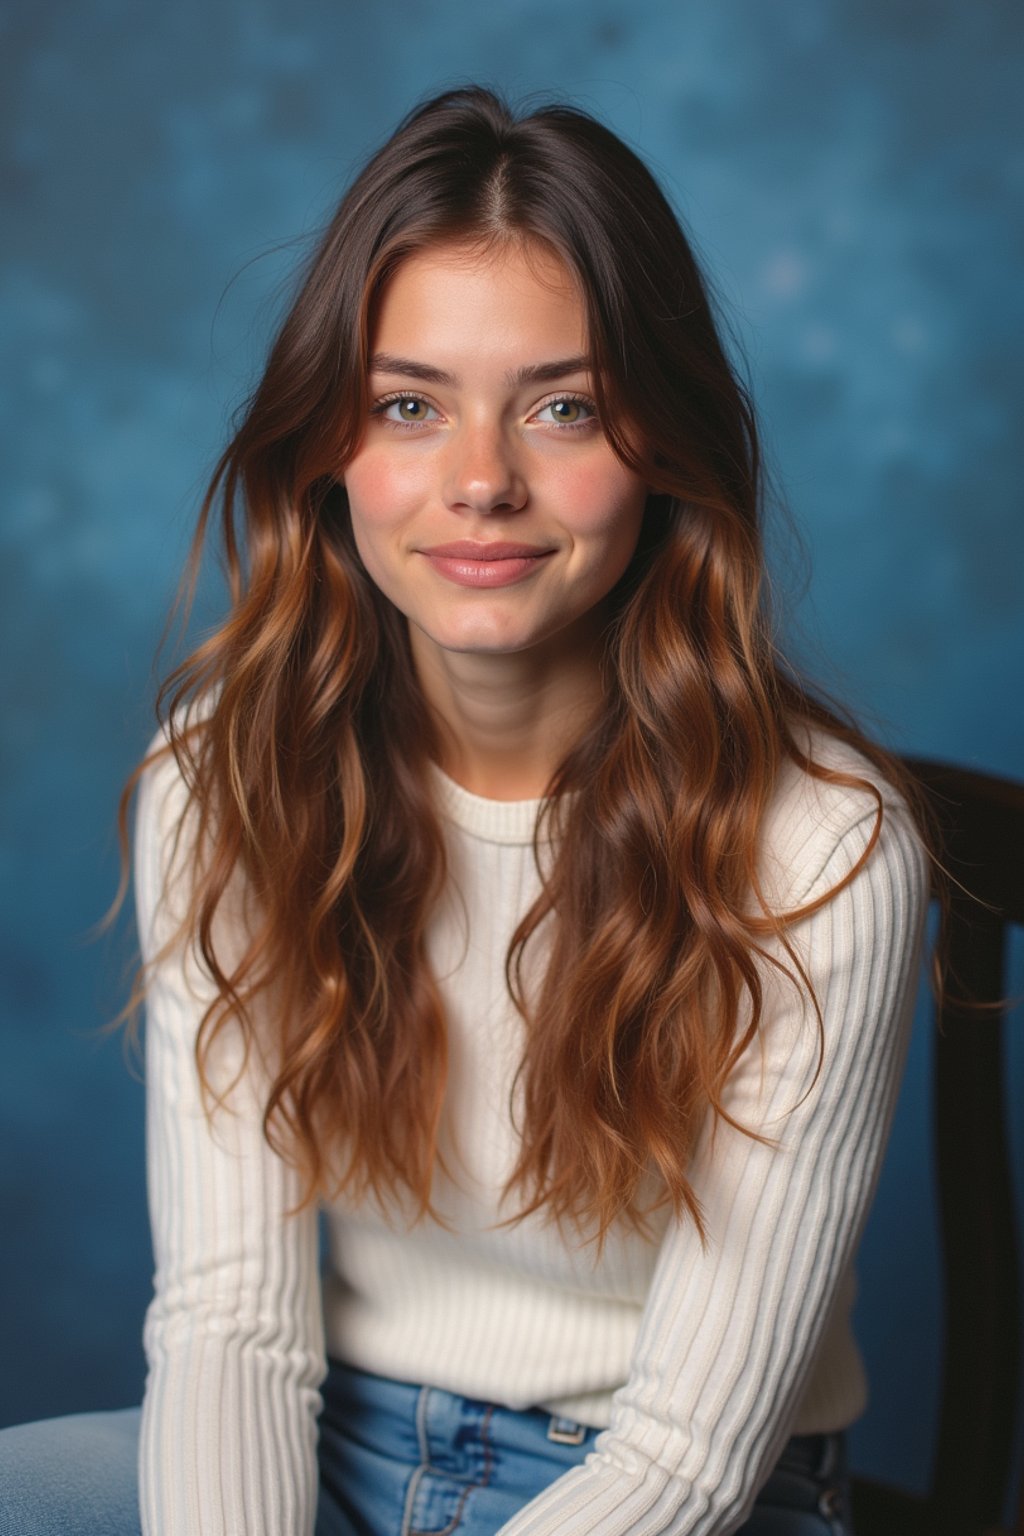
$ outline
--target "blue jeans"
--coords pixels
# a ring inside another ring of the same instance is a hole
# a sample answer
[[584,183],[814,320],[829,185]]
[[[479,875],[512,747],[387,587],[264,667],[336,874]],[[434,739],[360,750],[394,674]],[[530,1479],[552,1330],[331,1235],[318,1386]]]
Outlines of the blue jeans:
[[[320,1490],[315,1536],[491,1536],[527,1502],[588,1454],[599,1432],[538,1410],[516,1411],[431,1388],[384,1380],[332,1362],[325,1384],[319,1448]],[[139,1410],[48,1420],[0,1432],[0,1536],[139,1536],[136,1466]],[[741,1536],[851,1536],[842,1434],[793,1437],[760,1494]]]

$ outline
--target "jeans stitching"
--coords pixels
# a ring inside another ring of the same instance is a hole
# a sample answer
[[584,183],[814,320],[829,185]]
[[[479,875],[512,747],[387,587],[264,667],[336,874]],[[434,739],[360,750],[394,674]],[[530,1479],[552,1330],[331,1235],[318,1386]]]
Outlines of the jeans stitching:
[[[481,1422],[480,1436],[484,1452],[483,1474],[479,1482],[467,1484],[463,1490],[453,1517],[447,1526],[439,1530],[428,1532],[410,1526],[406,1528],[403,1521],[403,1536],[407,1529],[407,1536],[450,1536],[456,1529],[461,1519],[465,1504],[470,1493],[476,1489],[488,1486],[493,1469],[493,1452],[489,1436],[489,1430],[494,1407],[488,1404]],[[430,1470],[429,1462],[418,1468],[413,1480],[417,1487],[421,1476],[425,1471]],[[407,1500],[407,1507],[410,1520],[412,1512],[412,1502]],[[423,1451],[421,1443],[421,1455]]]
[[429,1468],[429,1444],[426,1427],[426,1413],[430,1388],[423,1386],[420,1390],[416,1401],[415,1418],[417,1440],[421,1463],[412,1473],[407,1489],[402,1518],[401,1536],[412,1536],[411,1525],[416,1495],[424,1474]]
[[421,1388],[417,1402],[416,1411],[416,1427],[418,1443],[422,1465],[426,1468],[430,1468],[430,1451],[427,1418],[429,1403],[430,1388],[425,1386]]
[[408,1485],[402,1519],[401,1536],[412,1536],[412,1529],[411,1525],[416,1494],[426,1468],[422,1465],[414,1469]]

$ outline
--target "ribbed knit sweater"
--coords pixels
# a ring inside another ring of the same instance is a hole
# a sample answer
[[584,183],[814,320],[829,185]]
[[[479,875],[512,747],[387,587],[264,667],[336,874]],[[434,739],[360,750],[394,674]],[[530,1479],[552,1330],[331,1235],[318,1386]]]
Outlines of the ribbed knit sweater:
[[[451,881],[428,930],[428,953],[442,992],[451,1046],[443,1147],[453,1176],[436,1180],[435,1199],[450,1228],[337,1204],[328,1208],[329,1258],[321,1281],[315,1211],[287,1215],[300,1193],[299,1177],[268,1146],[261,1131],[261,1079],[251,1067],[209,1125],[200,1103],[193,1043],[212,986],[193,956],[179,952],[155,967],[147,992],[148,1179],[157,1276],[144,1334],[149,1365],[140,1456],[144,1536],[310,1536],[317,1499],[316,1420],[326,1352],[362,1369],[516,1407],[539,1406],[606,1430],[585,1463],[561,1478],[503,1528],[501,1536],[709,1536],[740,1525],[789,1434],[846,1427],[865,1406],[864,1368],[850,1330],[854,1252],[875,1185],[904,1060],[927,889],[925,861],[907,812],[886,788],[882,832],[864,867],[841,893],[789,929],[822,1008],[824,1060],[815,1015],[767,962],[761,1042],[747,1051],[729,1078],[725,1104],[738,1122],[773,1138],[766,1146],[720,1123],[713,1143],[706,1127],[689,1168],[708,1228],[704,1249],[692,1224],[662,1215],[649,1239],[616,1226],[600,1255],[539,1217],[508,1227],[499,1198],[517,1151],[508,1105],[521,1046],[521,1022],[505,989],[503,963],[512,929],[539,889],[530,842],[540,802],[498,802],[471,794],[435,768],[432,779],[450,851]],[[877,814],[867,791],[823,784],[788,766],[764,826],[762,872],[773,903],[792,908],[835,886],[867,848]],[[171,843],[187,809],[187,792],[172,759],[144,775],[136,826],[137,907],[143,958],[151,959],[172,928],[183,888]],[[815,741],[818,760],[870,776],[864,761],[829,739]],[[238,1069],[237,1047],[226,1041],[213,1064],[223,1086]]]

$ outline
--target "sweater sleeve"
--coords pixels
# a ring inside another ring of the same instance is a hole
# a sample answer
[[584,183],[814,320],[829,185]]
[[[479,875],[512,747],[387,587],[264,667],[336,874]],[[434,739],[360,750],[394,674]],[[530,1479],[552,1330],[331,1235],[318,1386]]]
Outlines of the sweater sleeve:
[[[708,1125],[696,1150],[690,1175],[705,1212],[708,1242],[703,1252],[691,1223],[671,1223],[663,1241],[625,1386],[614,1395],[612,1419],[584,1464],[559,1479],[502,1528],[502,1536],[722,1536],[740,1526],[791,1432],[801,1395],[842,1276],[850,1264],[872,1196],[893,1112],[909,1034],[927,889],[925,858],[905,810],[887,805],[880,837],[867,862],[844,890],[788,931],[819,999],[824,1029],[824,1056],[818,1077],[818,1022],[790,983],[766,966],[761,1042],[746,1051],[726,1084],[725,1105],[738,1122],[775,1140],[762,1145],[721,1122],[713,1139]],[[789,905],[800,905],[835,886],[867,848],[875,818],[862,799],[827,837],[799,850],[804,875]]]
[[[298,1176],[270,1149],[263,1135],[255,1072],[248,1071],[209,1123],[201,1101],[194,1049],[199,1022],[214,992],[193,952],[177,951],[150,972],[146,1000],[147,1151],[149,1201],[156,1271],[144,1335],[148,1367],[140,1444],[140,1505],[144,1536],[309,1536],[313,1529],[317,1498],[316,1421],[325,1366],[319,1286],[315,1211],[287,1214],[300,1195]],[[148,768],[140,787],[135,836],[136,907],[143,961],[151,961],[172,931],[182,892],[174,834],[188,822],[188,793],[172,757]],[[236,1042],[218,1050],[211,1065],[218,1087],[230,1085],[240,1061]]]

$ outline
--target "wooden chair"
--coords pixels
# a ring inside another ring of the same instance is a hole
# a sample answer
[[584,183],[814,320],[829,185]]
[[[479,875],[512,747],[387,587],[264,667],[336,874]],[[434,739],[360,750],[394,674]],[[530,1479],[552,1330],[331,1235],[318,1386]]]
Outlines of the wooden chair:
[[[985,1536],[1001,1531],[1015,1448],[1020,1446],[1019,1381],[1021,1306],[1012,1181],[1007,1146],[1003,1068],[1004,1013],[965,1010],[956,999],[992,1004],[1006,995],[1005,952],[1009,924],[1024,924],[1024,785],[960,768],[913,759],[906,764],[923,787],[940,829],[946,867],[966,891],[954,885],[940,955],[948,996],[938,1021],[933,1084],[934,1147],[941,1226],[945,1320],[939,1425],[929,1494],[924,1499],[888,1486],[854,1478],[853,1511],[857,1536]],[[1019,1495],[1015,1536],[1024,1536],[1024,1488]]]

